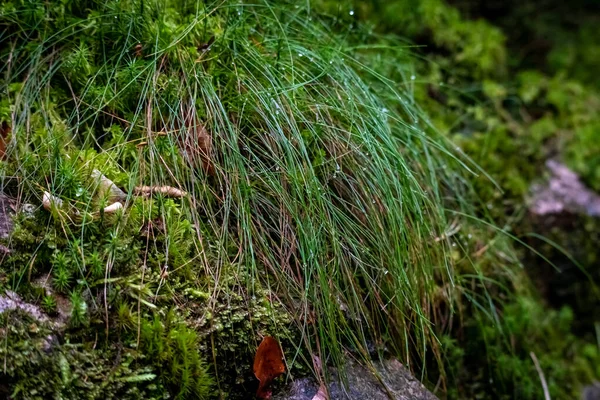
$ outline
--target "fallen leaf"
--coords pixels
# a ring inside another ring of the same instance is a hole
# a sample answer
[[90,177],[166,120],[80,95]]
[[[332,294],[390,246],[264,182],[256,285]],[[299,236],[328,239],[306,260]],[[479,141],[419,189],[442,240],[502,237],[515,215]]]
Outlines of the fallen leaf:
[[214,166],[212,160],[212,137],[201,121],[193,107],[186,110],[182,107],[182,114],[184,115],[183,122],[184,127],[183,136],[180,140],[183,147],[183,153],[192,165],[199,167],[206,173],[210,175],[214,175]]
[[6,155],[6,149],[9,141],[8,137],[11,131],[11,128],[9,124],[5,121],[0,124],[0,160],[4,159]]
[[253,370],[256,377],[260,382],[257,392],[257,397],[263,399],[269,399],[271,396],[271,392],[268,388],[273,380],[285,372],[285,365],[283,361],[283,355],[278,341],[272,337],[265,336],[258,348],[255,356]]
[[143,47],[141,43],[138,43],[134,48],[134,54],[137,58],[141,58],[143,55]]
[[317,393],[313,396],[312,400],[329,400],[328,392],[327,388],[325,384],[322,380],[322,375],[323,373],[322,368],[322,364],[321,359],[317,356],[313,354],[313,364],[321,382]]
[[324,384],[321,384],[317,393],[313,396],[312,400],[329,400],[329,397],[327,393],[327,390]]
[[144,195],[148,196],[154,193],[159,193],[164,195],[168,197],[174,197],[176,198],[185,197],[187,193],[186,192],[171,186],[141,186],[134,189],[134,193],[137,195]]

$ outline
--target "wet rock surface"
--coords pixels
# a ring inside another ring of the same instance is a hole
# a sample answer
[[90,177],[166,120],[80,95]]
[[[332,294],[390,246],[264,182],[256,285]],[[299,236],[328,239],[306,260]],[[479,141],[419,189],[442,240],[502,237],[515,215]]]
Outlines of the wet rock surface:
[[[5,239],[9,236],[12,231],[13,227],[12,216],[14,204],[11,199],[7,196],[0,192],[0,239]],[[2,251],[0,248],[0,254]]]
[[585,387],[582,393],[582,399],[585,400],[600,400],[600,382],[596,382],[595,384]]
[[562,164],[554,160],[549,160],[546,164],[551,176],[546,185],[534,185],[532,188],[532,197],[529,207],[530,211],[535,215],[544,215],[565,213],[580,214],[591,216],[600,217],[600,196],[585,186],[581,181],[578,175]]
[[7,290],[3,295],[0,295],[0,314],[12,310],[20,310],[28,314],[32,317],[40,322],[45,322],[50,321],[48,317],[38,306],[24,302],[17,294],[11,291]]
[[[330,400],[367,400],[387,400],[391,399],[400,400],[437,400],[437,397],[430,392],[396,359],[375,362],[374,366],[381,378],[381,383],[375,375],[366,368],[354,362],[349,361],[346,372],[347,386],[342,386],[339,382],[339,373],[334,368],[330,369],[332,380],[328,387]],[[273,396],[273,400],[313,400],[317,394],[320,385],[312,378],[302,378],[293,382],[285,392]]]

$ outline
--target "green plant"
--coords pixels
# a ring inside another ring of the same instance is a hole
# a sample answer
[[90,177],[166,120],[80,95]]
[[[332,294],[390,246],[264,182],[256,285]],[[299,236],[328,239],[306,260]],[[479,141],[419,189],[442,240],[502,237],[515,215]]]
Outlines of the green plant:
[[45,312],[52,314],[56,312],[57,310],[57,303],[55,299],[55,298],[50,295],[47,295],[43,297],[41,305]]
[[[504,32],[482,21],[470,21],[442,0],[355,3],[353,7],[323,0],[297,5],[279,1],[257,3],[118,0],[64,3],[12,0],[0,4],[0,23],[7,45],[1,49],[0,118],[10,117],[15,139],[7,155],[6,172],[22,179],[23,200],[39,204],[44,189],[62,200],[65,206],[50,215],[42,210],[31,218],[19,214],[13,242],[17,250],[2,267],[15,290],[26,291],[31,279],[51,271],[55,290],[71,294],[70,338],[80,345],[101,349],[110,357],[121,343],[133,349],[121,365],[122,377],[105,381],[117,393],[121,383],[156,383],[160,395],[207,397],[211,382],[204,359],[213,359],[220,389],[229,397],[235,396],[236,383],[249,381],[247,365],[260,334],[280,335],[295,369],[306,373],[313,352],[329,363],[343,365],[347,348],[369,363],[367,348],[387,349],[411,367],[435,375],[447,357],[465,366],[466,343],[456,339],[461,328],[481,324],[471,332],[480,355],[485,344],[502,364],[493,375],[512,388],[511,365],[524,374],[524,392],[531,395],[535,374],[527,360],[528,329],[513,329],[523,346],[516,358],[502,342],[500,313],[510,317],[514,290],[527,283],[506,240],[530,183],[538,174],[556,130],[583,132],[581,138],[569,141],[571,163],[582,172],[595,153],[589,123],[594,120],[594,98],[579,84],[533,72],[517,76],[515,84],[498,81],[508,69]],[[102,212],[108,198],[100,196],[91,175],[96,168],[129,194],[123,211],[112,215]],[[427,41],[434,63],[422,62],[392,33]],[[187,194],[172,200],[159,193],[141,197],[136,186],[173,187]],[[65,356],[40,362],[59,365],[61,372],[78,368],[78,361]],[[10,387],[30,386],[31,379],[17,371]],[[541,302],[532,297],[535,307],[520,309],[540,319]],[[63,383],[50,393],[70,393]],[[581,370],[565,368],[565,380]],[[592,164],[585,177],[592,181],[596,174]],[[473,371],[488,361],[476,357]],[[487,220],[492,216],[501,222],[502,230]],[[449,388],[449,393],[461,397],[461,388]],[[483,329],[492,320],[495,332]],[[136,353],[138,345],[150,358]]]
[[141,328],[141,348],[154,363],[158,370],[166,386],[171,387],[176,399],[185,399],[190,398],[207,399],[211,393],[212,379],[208,373],[198,353],[198,340],[195,332],[176,320],[176,316],[173,310],[169,310],[164,317],[155,316],[153,320],[143,320]]

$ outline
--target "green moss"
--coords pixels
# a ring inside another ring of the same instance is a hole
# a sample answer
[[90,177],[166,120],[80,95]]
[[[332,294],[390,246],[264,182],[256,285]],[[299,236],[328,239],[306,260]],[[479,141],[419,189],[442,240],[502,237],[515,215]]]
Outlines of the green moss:
[[[539,397],[540,387],[529,353],[536,353],[548,378],[554,398],[573,396],[581,385],[597,377],[597,349],[588,335],[575,336],[570,308],[551,309],[532,291],[517,262],[512,244],[489,220],[518,235],[524,231],[520,211],[531,183],[540,177],[545,159],[560,154],[593,188],[598,188],[600,164],[594,133],[600,127],[598,94],[567,73],[583,76],[577,61],[595,59],[588,26],[584,53],[566,57],[567,49],[557,47],[550,58],[555,71],[514,71],[515,57],[506,46],[510,34],[482,20],[471,20],[442,0],[339,3],[319,0],[309,6],[328,15],[274,1],[262,7],[226,2],[215,7],[174,0],[63,3],[11,0],[0,5],[0,24],[12,45],[0,50],[0,60],[15,64],[1,81],[0,121],[13,121],[16,140],[2,171],[20,177],[23,199],[39,206],[43,189],[64,201],[62,209],[19,214],[10,244],[14,251],[0,269],[3,284],[53,315],[64,300],[72,307],[62,344],[50,353],[39,352],[39,339],[52,331],[47,327],[29,333],[26,316],[18,316],[4,351],[14,357],[4,389],[32,397],[61,396],[74,399],[87,389],[91,399],[103,390],[114,398],[240,396],[256,389],[251,369],[253,353],[264,334],[280,338],[292,374],[307,374],[317,348],[330,363],[341,363],[345,348],[364,355],[373,342],[404,359],[433,360],[426,369],[433,378],[442,364],[458,381],[446,384],[448,397]],[[181,199],[129,197],[126,211],[107,216],[90,176],[96,168],[129,193],[138,185],[172,185],[192,194]],[[213,140],[211,149],[194,154],[204,129]],[[409,48],[394,35],[428,45],[426,49]],[[49,288],[39,288],[38,279],[49,277]],[[46,371],[39,379],[30,373],[41,366]],[[593,261],[596,253],[586,246],[586,255]],[[411,53],[425,54],[429,61],[421,61]]]
[[0,393],[12,398],[31,399],[61,398],[68,399],[119,399],[162,398],[166,391],[160,383],[152,380],[156,373],[144,356],[131,349],[115,346],[95,348],[92,343],[84,344],[75,344],[68,341],[63,342],[46,324],[32,319],[28,315],[15,311],[0,314],[0,358],[5,366],[0,373]]

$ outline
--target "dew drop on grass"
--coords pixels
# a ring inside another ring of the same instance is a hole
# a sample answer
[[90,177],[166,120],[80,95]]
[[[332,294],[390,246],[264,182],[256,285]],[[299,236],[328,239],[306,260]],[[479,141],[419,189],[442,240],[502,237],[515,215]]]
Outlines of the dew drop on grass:
[[468,238],[471,239],[472,238],[472,234],[468,234]]
[[416,79],[415,75],[411,75],[410,79],[414,81]]
[[353,16],[354,14],[354,10],[350,10],[349,13],[349,15]]

